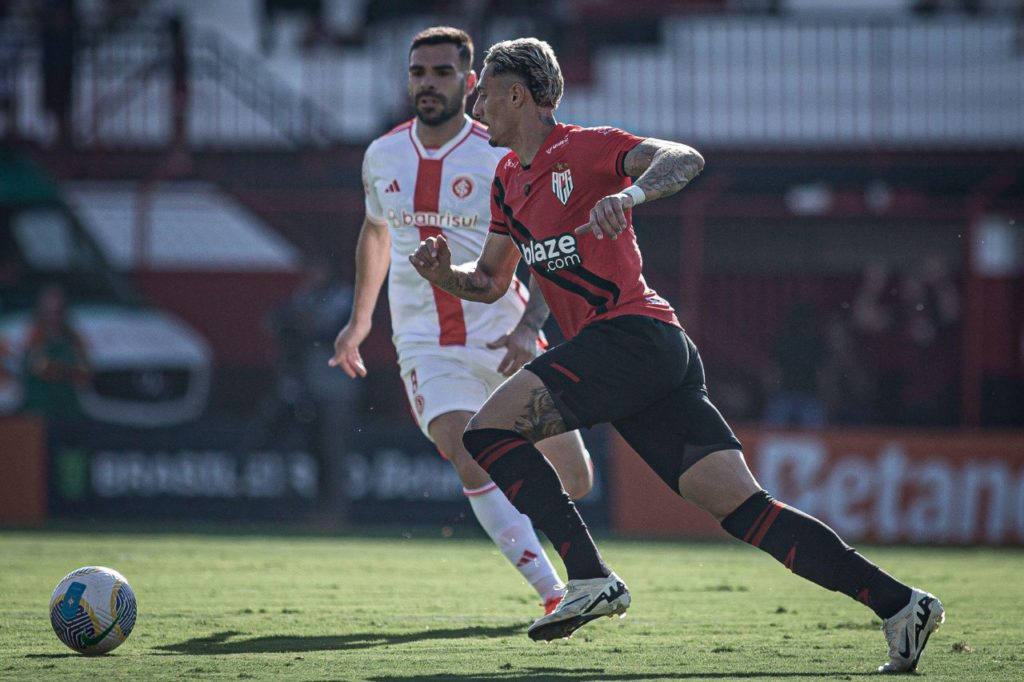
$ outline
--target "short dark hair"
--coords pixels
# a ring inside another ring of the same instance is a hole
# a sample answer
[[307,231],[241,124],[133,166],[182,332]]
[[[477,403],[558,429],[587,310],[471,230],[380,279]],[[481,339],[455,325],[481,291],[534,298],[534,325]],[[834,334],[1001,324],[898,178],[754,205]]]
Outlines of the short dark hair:
[[446,26],[435,26],[421,31],[414,36],[410,44],[409,53],[422,45],[454,44],[457,48],[463,69],[467,71],[472,68],[474,53],[473,41],[467,32],[458,28]]

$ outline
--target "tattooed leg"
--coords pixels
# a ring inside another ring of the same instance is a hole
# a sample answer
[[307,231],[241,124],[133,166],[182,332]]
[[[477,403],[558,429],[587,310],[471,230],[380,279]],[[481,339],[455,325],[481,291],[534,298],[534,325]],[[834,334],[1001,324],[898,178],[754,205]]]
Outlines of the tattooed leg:
[[536,442],[566,432],[567,428],[561,415],[558,411],[548,390],[537,375],[525,370],[520,370],[494,392],[470,421],[467,429],[491,428],[513,431],[530,442]]
[[546,388],[538,377],[529,371],[520,370],[497,390],[471,420],[463,436],[463,442],[477,462],[502,490],[515,507],[528,516],[538,529],[544,532],[563,558],[569,579],[588,579],[608,576],[610,571],[603,561],[577,509],[564,490],[556,472],[533,442],[565,432],[566,426]]
[[564,422],[553,401],[546,387],[542,386],[531,390],[522,414],[516,421],[513,429],[532,442],[536,442],[565,432],[566,428]]

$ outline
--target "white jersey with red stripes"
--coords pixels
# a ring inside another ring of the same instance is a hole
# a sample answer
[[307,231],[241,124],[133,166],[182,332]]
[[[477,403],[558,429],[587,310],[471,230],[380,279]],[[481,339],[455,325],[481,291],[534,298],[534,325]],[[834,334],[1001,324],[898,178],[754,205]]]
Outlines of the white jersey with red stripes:
[[391,240],[391,260],[388,289],[394,343],[400,356],[439,346],[482,346],[509,331],[519,320],[528,296],[527,288],[515,279],[505,297],[491,304],[465,301],[431,285],[418,274],[408,260],[423,238],[443,234],[451,248],[453,265],[477,259],[489,229],[491,189],[496,165],[508,150],[489,146],[486,129],[467,117],[462,130],[444,146],[434,149],[425,148],[416,134],[417,119],[405,123],[373,141],[366,150],[363,163],[363,178],[368,219],[388,224]]

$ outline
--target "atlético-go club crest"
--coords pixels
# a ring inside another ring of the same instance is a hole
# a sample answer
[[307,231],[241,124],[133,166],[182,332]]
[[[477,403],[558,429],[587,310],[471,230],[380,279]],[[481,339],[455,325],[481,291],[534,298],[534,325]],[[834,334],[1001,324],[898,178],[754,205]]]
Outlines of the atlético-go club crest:
[[566,205],[572,192],[574,187],[570,169],[564,161],[556,164],[552,173],[552,191],[562,204]]

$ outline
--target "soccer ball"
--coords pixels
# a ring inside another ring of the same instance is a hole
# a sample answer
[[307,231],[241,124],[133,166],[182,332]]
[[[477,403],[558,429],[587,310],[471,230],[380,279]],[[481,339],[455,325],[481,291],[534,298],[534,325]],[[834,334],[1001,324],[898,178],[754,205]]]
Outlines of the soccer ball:
[[126,640],[133,628],[136,618],[136,598],[126,579],[116,570],[99,566],[87,566],[71,572],[58,583],[50,599],[50,617],[52,626],[59,639],[71,649],[87,655],[103,654],[113,650]]

